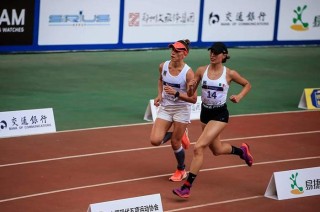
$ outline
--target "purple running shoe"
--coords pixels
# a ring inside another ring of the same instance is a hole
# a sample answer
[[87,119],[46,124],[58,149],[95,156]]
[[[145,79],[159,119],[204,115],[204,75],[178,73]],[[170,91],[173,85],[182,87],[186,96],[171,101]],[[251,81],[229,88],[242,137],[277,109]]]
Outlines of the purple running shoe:
[[244,160],[245,160],[246,164],[250,167],[252,166],[253,162],[253,158],[250,152],[249,145],[245,143],[242,143],[241,147],[240,148],[243,152],[242,156],[239,157]]
[[182,188],[184,189],[180,188],[175,188],[177,189],[173,189],[173,193],[178,196],[182,198],[188,198],[190,195],[190,189],[188,188]]

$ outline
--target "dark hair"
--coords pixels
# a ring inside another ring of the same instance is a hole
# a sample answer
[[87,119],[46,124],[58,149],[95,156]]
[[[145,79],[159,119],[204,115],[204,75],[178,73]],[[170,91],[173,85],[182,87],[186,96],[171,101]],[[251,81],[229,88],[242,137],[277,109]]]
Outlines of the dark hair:
[[226,57],[222,60],[222,63],[224,63],[228,60],[226,59],[230,59],[230,57],[227,53]]
[[226,56],[222,61],[222,63],[224,63],[228,60],[226,59],[230,59],[230,55],[229,57],[228,52],[227,46],[224,43],[220,42],[216,42],[212,44],[208,49],[209,50],[213,53],[215,54],[219,54],[222,53],[226,55]]
[[184,39],[186,40],[180,40],[176,41],[179,42],[183,44],[186,48],[188,51],[189,53],[189,47],[190,43],[191,43],[189,39]]

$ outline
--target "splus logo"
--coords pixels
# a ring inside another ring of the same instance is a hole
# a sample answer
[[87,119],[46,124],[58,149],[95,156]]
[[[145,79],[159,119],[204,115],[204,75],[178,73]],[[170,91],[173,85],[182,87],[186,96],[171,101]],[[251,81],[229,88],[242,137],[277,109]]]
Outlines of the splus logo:
[[294,194],[298,195],[304,193],[304,191],[303,187],[298,186],[297,181],[298,173],[294,174],[292,174],[290,178],[291,182],[292,180],[291,186],[292,190],[291,191],[292,194]]

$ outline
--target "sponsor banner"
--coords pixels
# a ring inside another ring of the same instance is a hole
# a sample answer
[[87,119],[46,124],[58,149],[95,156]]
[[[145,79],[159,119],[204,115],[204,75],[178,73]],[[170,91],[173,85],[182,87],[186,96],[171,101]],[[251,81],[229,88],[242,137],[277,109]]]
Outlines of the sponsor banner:
[[281,0],[280,3],[279,19],[277,40],[283,41],[290,40],[320,40],[320,4],[319,0]]
[[305,109],[320,109],[320,88],[305,88],[302,93],[298,107],[298,108]]
[[0,9],[0,45],[32,45],[33,43],[34,14],[35,0],[1,0]]
[[87,212],[111,212],[132,211],[159,212],[163,212],[163,209],[160,194],[154,194],[152,195],[140,196],[138,197],[123,199],[93,204],[89,205]]
[[38,44],[41,45],[65,45],[88,44],[114,44],[118,43],[119,31],[120,4],[120,0],[61,0],[57,1],[47,0],[41,0],[40,3],[39,37]]
[[27,135],[47,133],[56,132],[55,122],[52,108],[45,108],[47,109],[42,109],[26,110],[16,111],[0,112],[0,137],[10,137]]
[[191,41],[197,41],[198,37],[198,31],[200,11],[200,0],[158,0],[154,1],[146,0],[125,0],[123,35],[123,43],[152,43],[171,42],[182,39],[188,39]]
[[279,200],[297,198],[309,196],[320,195],[320,167],[314,167],[312,168],[301,169],[278,172],[273,173],[264,196],[268,198]]
[[276,0],[236,0],[204,0],[203,25],[202,30],[202,42],[223,41],[271,41],[273,40],[276,11]]

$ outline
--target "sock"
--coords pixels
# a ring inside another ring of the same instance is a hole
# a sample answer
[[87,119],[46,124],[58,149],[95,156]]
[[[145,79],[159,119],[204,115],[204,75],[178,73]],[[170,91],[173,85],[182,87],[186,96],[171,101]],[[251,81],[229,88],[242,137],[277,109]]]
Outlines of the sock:
[[232,146],[232,149],[231,154],[242,156],[243,153],[242,149]]
[[178,150],[174,151],[177,162],[178,163],[177,168],[179,170],[184,170],[185,168],[185,163],[184,165],[185,157],[185,152],[182,146],[181,146]]
[[166,143],[167,141],[171,139],[172,135],[172,132],[166,132],[166,133],[161,143],[162,144]]
[[189,172],[187,180],[185,182],[181,188],[182,188],[182,191],[185,187],[186,188],[190,189],[197,175],[193,174],[194,173]]

